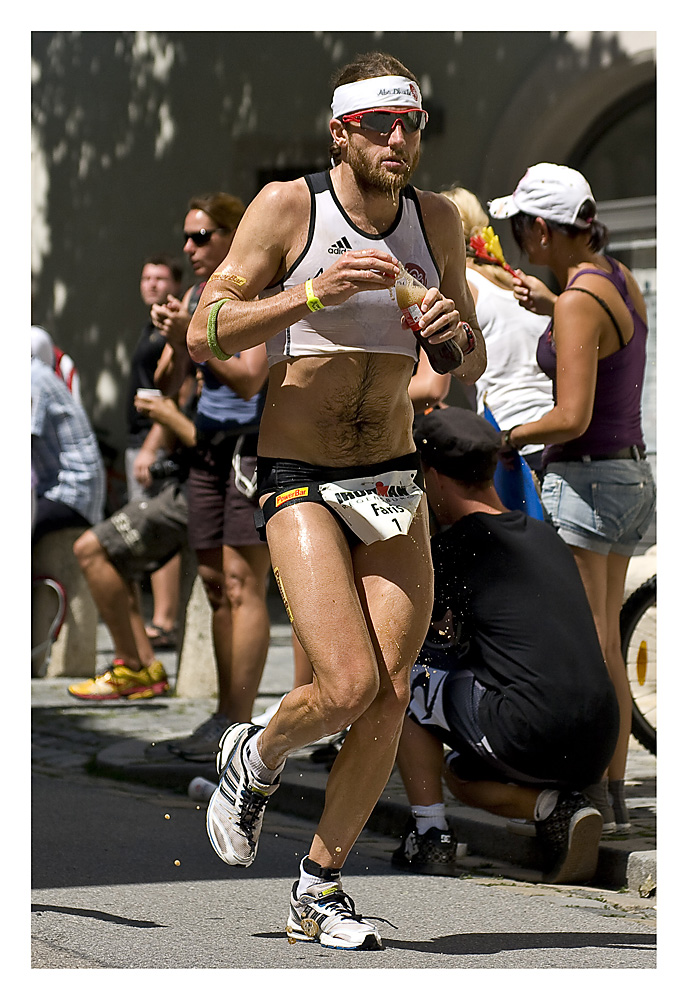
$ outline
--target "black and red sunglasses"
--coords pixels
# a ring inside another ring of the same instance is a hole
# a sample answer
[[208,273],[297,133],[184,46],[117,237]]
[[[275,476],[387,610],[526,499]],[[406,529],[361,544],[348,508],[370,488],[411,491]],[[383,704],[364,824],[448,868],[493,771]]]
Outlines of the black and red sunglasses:
[[352,122],[364,129],[382,134],[391,134],[399,121],[404,132],[411,133],[424,129],[429,115],[426,110],[411,109],[407,111],[376,109],[342,115],[340,120],[344,123]]

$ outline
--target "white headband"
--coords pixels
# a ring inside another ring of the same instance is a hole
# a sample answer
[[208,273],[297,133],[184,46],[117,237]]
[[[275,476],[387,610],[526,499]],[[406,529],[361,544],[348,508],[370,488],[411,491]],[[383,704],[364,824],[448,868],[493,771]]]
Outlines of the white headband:
[[339,119],[343,115],[365,110],[379,108],[389,108],[422,109],[422,96],[417,84],[405,77],[395,76],[383,76],[357,81],[337,87],[333,93],[332,116]]

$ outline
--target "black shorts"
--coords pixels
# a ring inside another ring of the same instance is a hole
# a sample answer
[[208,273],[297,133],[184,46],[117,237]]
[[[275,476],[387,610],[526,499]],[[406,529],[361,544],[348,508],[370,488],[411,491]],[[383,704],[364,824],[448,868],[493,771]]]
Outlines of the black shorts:
[[[258,488],[257,494],[260,499],[267,494],[273,494],[255,514],[255,526],[262,540],[266,539],[265,526],[272,515],[279,509],[301,502],[313,502],[321,504],[335,517],[337,517],[317,490],[318,484],[351,479],[364,479],[387,472],[412,470],[416,472],[416,482],[423,488],[423,478],[419,455],[415,452],[375,464],[350,467],[324,467],[294,460],[259,457],[257,467]],[[361,539],[338,517],[337,521],[350,545],[361,544]]]
[[105,550],[110,561],[125,579],[135,579],[147,573],[155,572],[182,548],[187,538],[188,508],[184,487],[176,481],[167,483],[155,497],[132,500],[109,518],[94,526],[92,530]]
[[526,774],[512,766],[508,760],[498,758],[481,726],[479,716],[480,703],[486,690],[470,669],[463,665],[455,647],[430,648],[426,643],[411,673],[411,698],[407,713],[415,722],[434,733],[452,752],[447,757],[447,764],[460,780],[469,781],[484,780],[546,788],[572,788],[571,782],[555,777],[536,777]]

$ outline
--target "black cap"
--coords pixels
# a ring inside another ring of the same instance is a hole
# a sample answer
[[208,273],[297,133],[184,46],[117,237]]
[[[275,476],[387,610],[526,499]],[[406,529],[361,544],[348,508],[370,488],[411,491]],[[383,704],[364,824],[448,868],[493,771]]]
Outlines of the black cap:
[[500,434],[485,418],[468,409],[460,407],[448,407],[417,416],[414,422],[414,441],[417,449],[425,463],[448,476],[467,482],[484,482],[492,478],[501,442]]

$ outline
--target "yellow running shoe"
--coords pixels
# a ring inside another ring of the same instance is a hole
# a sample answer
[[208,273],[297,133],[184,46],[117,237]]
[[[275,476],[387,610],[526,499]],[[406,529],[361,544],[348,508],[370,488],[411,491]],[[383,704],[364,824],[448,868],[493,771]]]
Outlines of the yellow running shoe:
[[132,700],[152,697],[166,692],[169,688],[168,678],[161,662],[155,660],[146,668],[136,671],[129,668],[121,660],[115,659],[110,667],[106,672],[86,681],[68,687],[69,693],[75,697],[84,700],[112,700],[122,698]]

